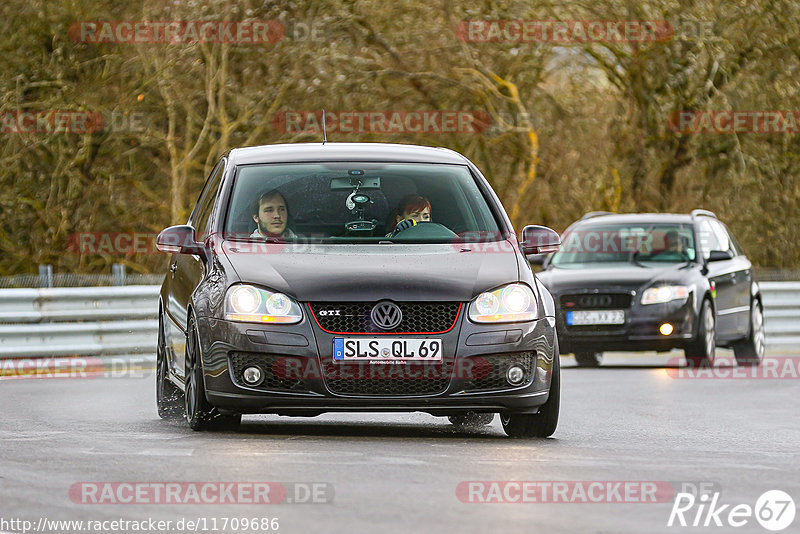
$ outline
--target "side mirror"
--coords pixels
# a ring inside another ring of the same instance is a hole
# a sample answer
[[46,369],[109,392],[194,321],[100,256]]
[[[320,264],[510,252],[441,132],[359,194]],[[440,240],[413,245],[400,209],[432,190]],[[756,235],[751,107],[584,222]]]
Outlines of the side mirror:
[[166,228],[159,233],[156,239],[156,247],[159,251],[167,253],[190,254],[204,256],[205,252],[203,245],[195,241],[195,229],[189,225],[177,225]]
[[523,253],[527,255],[540,254],[548,254],[557,251],[561,243],[559,234],[547,227],[535,225],[528,225],[523,228],[521,245]]
[[729,252],[731,251],[711,250],[707,261],[711,262],[718,261],[723,261],[733,259],[733,255]]

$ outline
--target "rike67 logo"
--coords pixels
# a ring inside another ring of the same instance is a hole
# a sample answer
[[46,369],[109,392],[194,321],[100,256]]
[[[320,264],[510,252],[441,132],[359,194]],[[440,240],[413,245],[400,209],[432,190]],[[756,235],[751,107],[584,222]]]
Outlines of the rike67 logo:
[[796,508],[792,497],[785,492],[778,490],[771,490],[762,494],[756,501],[754,506],[742,503],[734,505],[719,503],[720,493],[702,494],[698,497],[691,493],[677,493],[668,521],[666,526],[697,527],[731,527],[738,528],[749,524],[754,518],[765,529],[775,532],[784,530],[793,523],[796,513]]

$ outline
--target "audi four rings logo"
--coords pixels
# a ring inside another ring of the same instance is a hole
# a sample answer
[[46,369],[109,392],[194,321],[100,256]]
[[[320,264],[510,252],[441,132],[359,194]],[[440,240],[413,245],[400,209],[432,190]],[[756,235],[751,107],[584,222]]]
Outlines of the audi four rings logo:
[[320,316],[340,316],[341,314],[341,310],[320,310],[319,313]]
[[373,307],[370,316],[373,323],[378,327],[384,330],[389,330],[398,326],[402,319],[402,313],[399,307],[395,304],[391,302],[380,302]]
[[611,305],[612,301],[612,297],[609,295],[585,295],[577,299],[580,306],[589,307],[607,306]]

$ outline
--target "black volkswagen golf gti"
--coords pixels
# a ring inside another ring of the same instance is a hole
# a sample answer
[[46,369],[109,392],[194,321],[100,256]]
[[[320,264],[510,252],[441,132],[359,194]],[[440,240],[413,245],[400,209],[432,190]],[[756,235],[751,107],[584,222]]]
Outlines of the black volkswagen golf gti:
[[614,214],[593,211],[569,227],[562,237],[563,243],[560,251],[544,259],[544,271],[536,274],[548,288],[556,301],[559,338],[562,353],[573,352],[580,366],[598,366],[604,351],[630,351],[683,349],[688,364],[693,366],[710,365],[714,359],[716,346],[733,348],[738,365],[760,365],[766,348],[761,295],[749,261],[731,232],[713,213],[706,210],[695,210],[690,214]]
[[187,224],[164,229],[157,238],[158,249],[172,254],[160,295],[157,388],[158,413],[164,418],[184,416],[192,429],[235,428],[245,413],[311,416],[333,411],[420,411],[449,418],[455,424],[489,423],[497,412],[510,437],[547,437],[554,432],[558,421],[560,376],[554,301],[534,276],[525,254],[557,250],[559,235],[541,226],[526,226],[520,243],[500,202],[479,170],[463,156],[450,150],[406,145],[328,143],[265,146],[235,149],[222,157],[209,176]]

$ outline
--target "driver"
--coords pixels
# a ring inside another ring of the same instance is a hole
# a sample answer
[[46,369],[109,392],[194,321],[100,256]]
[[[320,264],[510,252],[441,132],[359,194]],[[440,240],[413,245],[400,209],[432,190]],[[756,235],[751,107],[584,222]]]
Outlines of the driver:
[[664,235],[665,249],[653,253],[652,257],[658,257],[660,261],[671,261],[674,259],[678,259],[688,257],[683,239],[677,230],[669,230]]
[[411,194],[403,197],[390,218],[389,227],[394,226],[394,230],[385,236],[390,238],[403,230],[418,223],[425,222],[431,222],[431,206],[430,201],[426,198],[417,194]]
[[683,241],[677,231],[671,230],[665,234],[665,238],[667,246],[665,252],[669,252],[679,254],[683,254],[685,253]]
[[289,214],[287,204],[284,197],[276,188],[262,193],[258,198],[253,219],[256,223],[257,227],[251,236],[264,238],[271,237],[275,238],[292,239],[298,237],[291,229],[287,228],[287,223]]

